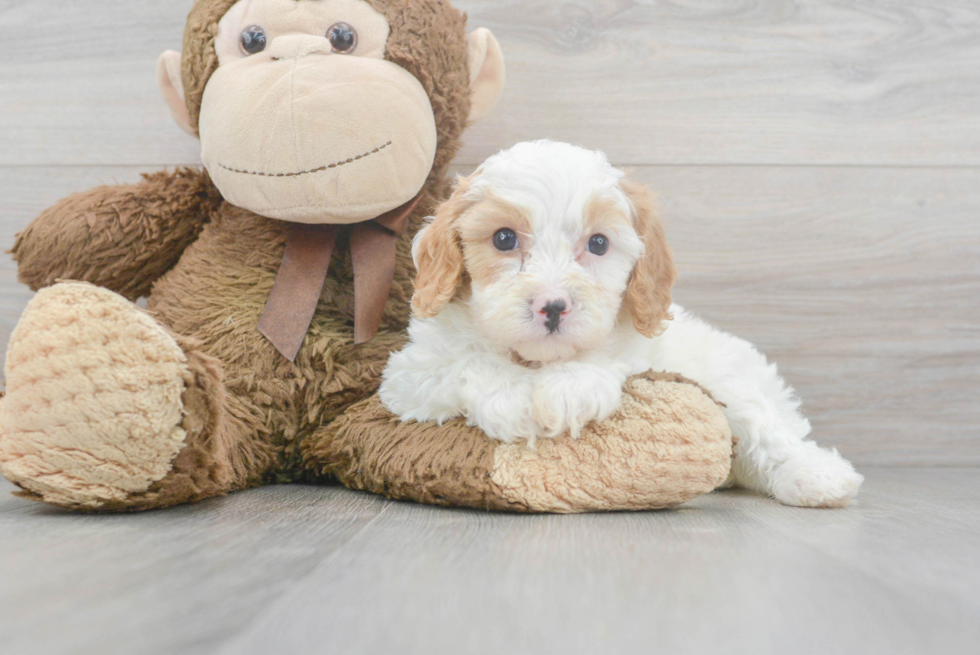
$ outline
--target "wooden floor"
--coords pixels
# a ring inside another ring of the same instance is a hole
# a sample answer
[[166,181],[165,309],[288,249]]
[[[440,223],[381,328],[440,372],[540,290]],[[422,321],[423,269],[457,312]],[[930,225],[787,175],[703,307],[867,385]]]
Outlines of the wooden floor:
[[5,655],[79,653],[182,653],[273,654],[302,653],[494,654],[733,653],[977,654],[980,644],[980,468],[879,468],[866,470],[868,481],[858,504],[847,510],[805,510],[782,506],[739,490],[712,494],[673,512],[574,516],[514,516],[401,504],[338,488],[301,486],[269,487],[195,505],[141,515],[105,516],[72,515],[11,497],[0,498],[0,652]]

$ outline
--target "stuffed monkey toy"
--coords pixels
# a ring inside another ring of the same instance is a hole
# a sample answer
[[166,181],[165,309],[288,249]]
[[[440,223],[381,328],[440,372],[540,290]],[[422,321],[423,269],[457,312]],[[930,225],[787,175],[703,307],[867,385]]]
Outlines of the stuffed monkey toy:
[[[188,18],[182,54],[167,51],[159,60],[158,83],[178,125],[200,139],[204,169],[152,173],[136,184],[103,187],[69,197],[43,213],[17,237],[13,250],[21,280],[38,291],[12,335],[5,363],[6,395],[0,403],[0,469],[22,496],[76,511],[144,510],[185,503],[274,482],[338,480],[351,487],[424,502],[521,511],[576,511],[665,507],[710,491],[728,476],[732,439],[721,411],[700,387],[671,375],[630,379],[621,413],[576,440],[561,437],[536,448],[500,444],[457,422],[441,426],[402,424],[385,412],[374,395],[388,355],[404,344],[412,290],[411,236],[449,190],[445,175],[465,126],[489,112],[504,86],[504,62],[498,43],[486,29],[465,33],[465,17],[445,0],[198,0]],[[145,312],[133,302],[147,296]]]

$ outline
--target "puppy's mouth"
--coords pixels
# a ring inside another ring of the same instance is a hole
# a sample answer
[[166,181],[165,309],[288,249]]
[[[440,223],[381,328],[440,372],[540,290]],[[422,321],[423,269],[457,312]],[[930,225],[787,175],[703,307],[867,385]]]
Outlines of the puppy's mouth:
[[247,175],[263,177],[282,178],[298,177],[317,173],[351,164],[358,161],[378,153],[392,145],[392,140],[368,152],[341,161],[328,164],[308,170],[293,172],[282,172],[276,173],[257,171],[253,171],[226,166],[225,164],[218,164],[221,168],[230,172]]
[[528,360],[521,356],[518,352],[511,350],[510,355],[511,360],[516,364],[525,368],[532,369],[539,369],[543,366],[543,362],[539,361]]
[[573,337],[566,332],[564,324],[554,331],[549,331],[538,323],[535,335],[526,335],[523,339],[512,342],[508,349],[512,361],[526,368],[535,369],[550,363],[570,360],[585,350]]

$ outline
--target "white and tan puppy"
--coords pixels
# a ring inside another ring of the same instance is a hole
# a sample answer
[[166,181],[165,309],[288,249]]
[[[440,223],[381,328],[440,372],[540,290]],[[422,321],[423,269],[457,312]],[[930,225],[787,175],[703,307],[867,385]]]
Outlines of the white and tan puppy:
[[841,455],[806,439],[811,425],[799,412],[800,401],[765,358],[748,343],[717,330],[670,302],[675,270],[649,192],[609,164],[604,154],[557,142],[539,141],[520,144],[489,159],[472,176],[460,179],[454,194],[416,238],[413,251],[418,272],[408,347],[390,358],[379,394],[386,407],[404,420],[439,421],[461,416],[502,442],[578,433],[588,422],[606,419],[619,408],[622,386],[629,376],[650,370],[678,372],[702,384],[723,404],[738,445],[733,469],[736,483],[774,495],[782,503],[804,506],[845,506],[864,480]]

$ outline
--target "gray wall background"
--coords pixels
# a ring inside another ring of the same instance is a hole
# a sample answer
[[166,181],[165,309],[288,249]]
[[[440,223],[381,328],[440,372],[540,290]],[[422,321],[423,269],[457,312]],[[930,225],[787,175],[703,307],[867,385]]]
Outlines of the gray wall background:
[[[802,395],[817,438],[864,465],[978,465],[980,458],[980,6],[977,0],[705,0],[655,1],[456,0],[475,26],[493,29],[509,62],[509,86],[495,114],[469,132],[456,167],[467,172],[495,150],[529,138],[551,137],[601,149],[660,192],[666,226],[682,272],[675,299],[717,325],[758,344]],[[59,197],[99,184],[136,181],[141,171],[199,163],[196,142],[175,127],[155,88],[155,59],[163,49],[178,49],[190,0],[139,2],[116,0],[0,0],[0,33],[5,41],[0,73],[0,247],[9,249],[15,233]],[[17,283],[14,265],[0,258],[0,348],[4,346],[31,292]]]

